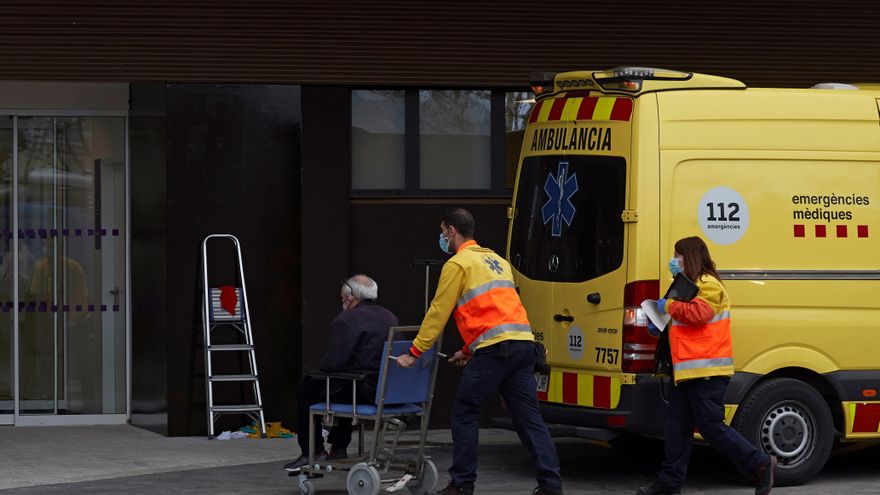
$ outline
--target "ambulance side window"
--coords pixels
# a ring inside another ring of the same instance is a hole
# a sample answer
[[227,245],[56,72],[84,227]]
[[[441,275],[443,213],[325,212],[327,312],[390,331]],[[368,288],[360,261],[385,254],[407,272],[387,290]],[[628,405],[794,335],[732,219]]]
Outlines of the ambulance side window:
[[538,280],[568,282],[579,282],[589,280],[613,271],[621,265],[623,257],[623,224],[620,216],[625,204],[625,159],[617,157],[587,156],[542,156],[526,158],[523,163],[515,207],[517,211],[511,239],[510,258],[515,267],[527,277]]

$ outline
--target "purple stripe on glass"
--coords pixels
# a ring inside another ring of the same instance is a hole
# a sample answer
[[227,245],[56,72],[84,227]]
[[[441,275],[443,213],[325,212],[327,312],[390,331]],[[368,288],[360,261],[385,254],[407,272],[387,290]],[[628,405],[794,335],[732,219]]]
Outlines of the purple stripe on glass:
[[82,234],[82,229],[76,229],[74,230],[75,236],[81,236]]
[[119,234],[119,229],[112,229],[112,235],[114,236],[118,236]]
[[108,305],[102,304],[101,306],[101,310],[102,312],[106,312],[108,307],[106,306]]
[[118,312],[120,310],[120,306],[118,304],[114,304],[113,306],[113,310],[114,312]]

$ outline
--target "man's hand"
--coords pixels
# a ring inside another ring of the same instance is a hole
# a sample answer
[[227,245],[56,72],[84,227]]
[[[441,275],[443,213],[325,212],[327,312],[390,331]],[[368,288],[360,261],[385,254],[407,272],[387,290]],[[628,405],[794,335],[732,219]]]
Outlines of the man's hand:
[[413,366],[418,359],[408,354],[404,354],[397,357],[397,363],[399,367],[405,368],[409,368]]
[[461,367],[466,366],[471,356],[466,354],[459,350],[453,356],[448,359],[449,362],[457,366]]

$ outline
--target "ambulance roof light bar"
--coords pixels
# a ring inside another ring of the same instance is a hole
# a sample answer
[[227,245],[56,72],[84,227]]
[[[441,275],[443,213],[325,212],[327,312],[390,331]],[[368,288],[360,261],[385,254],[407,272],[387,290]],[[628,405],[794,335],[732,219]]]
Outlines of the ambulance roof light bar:
[[641,90],[643,81],[648,80],[671,81],[686,81],[693,77],[692,73],[657,68],[637,67],[619,67],[604,71],[597,71],[592,73],[593,79],[605,90],[615,90],[636,93]]
[[556,74],[555,72],[537,71],[530,74],[530,86],[535,96],[538,97],[555,92],[554,91],[554,81]]

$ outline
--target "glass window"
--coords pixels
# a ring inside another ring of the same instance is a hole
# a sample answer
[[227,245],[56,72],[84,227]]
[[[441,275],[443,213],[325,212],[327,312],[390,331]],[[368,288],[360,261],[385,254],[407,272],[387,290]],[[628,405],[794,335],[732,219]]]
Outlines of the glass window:
[[491,189],[490,111],[491,107],[490,91],[474,90],[420,90],[419,95],[420,164],[420,189]]
[[354,90],[352,94],[351,102],[352,116],[352,189],[403,189],[405,185],[405,106],[404,90]]
[[505,98],[505,186],[511,190],[514,186],[521,147],[528,118],[535,102],[532,92],[507,92]]
[[527,277],[539,280],[569,282],[579,282],[592,279],[612,271],[621,265],[623,256],[623,224],[621,217],[625,202],[625,159],[617,157],[585,156],[540,156],[527,158],[523,163],[515,206],[516,210],[510,245],[510,254],[513,265]]

